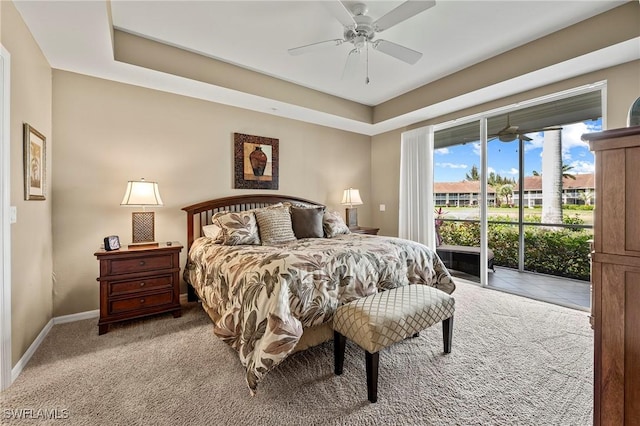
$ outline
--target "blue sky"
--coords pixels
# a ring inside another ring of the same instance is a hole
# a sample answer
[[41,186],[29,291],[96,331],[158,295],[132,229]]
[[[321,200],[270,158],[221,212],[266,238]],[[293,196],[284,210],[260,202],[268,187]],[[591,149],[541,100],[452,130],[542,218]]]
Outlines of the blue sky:
[[[475,142],[441,149],[435,151],[434,159],[435,165],[434,176],[435,182],[450,182],[463,181],[473,165],[480,166],[480,142]],[[588,143],[581,140],[582,134],[601,130],[601,119],[562,126],[562,149],[563,163],[574,167],[569,172],[577,174],[594,172],[594,155],[590,152]],[[489,172],[494,172],[504,177],[517,178],[518,174],[518,142],[502,143],[496,139],[489,142],[488,161]],[[525,176],[531,176],[534,170],[541,172],[541,159],[543,143],[543,132],[528,134],[532,141],[525,142]]]

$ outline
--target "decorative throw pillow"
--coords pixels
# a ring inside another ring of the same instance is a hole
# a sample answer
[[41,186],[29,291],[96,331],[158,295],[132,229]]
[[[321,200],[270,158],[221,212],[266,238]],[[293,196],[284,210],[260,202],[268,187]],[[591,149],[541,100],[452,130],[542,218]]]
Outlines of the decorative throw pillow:
[[295,207],[291,207],[291,220],[294,233],[297,239],[306,238],[321,238],[324,236],[323,223],[323,216],[325,207],[321,206],[316,207],[304,208]]
[[295,234],[293,233],[291,217],[289,208],[282,206],[277,208],[272,208],[257,210],[255,214],[258,225],[260,237],[263,245],[281,244],[296,240]]
[[335,211],[329,211],[324,213],[323,220],[323,226],[325,235],[329,238],[335,237],[337,235],[350,233],[348,226],[347,226],[339,213]]
[[203,226],[202,229],[204,236],[205,236],[214,240],[217,242],[221,242],[223,236],[222,233],[222,229],[219,225],[216,219],[216,223],[211,223],[213,224]]
[[260,244],[260,240],[255,216],[253,212],[229,212],[215,218],[222,229],[222,243],[226,245],[255,245]]

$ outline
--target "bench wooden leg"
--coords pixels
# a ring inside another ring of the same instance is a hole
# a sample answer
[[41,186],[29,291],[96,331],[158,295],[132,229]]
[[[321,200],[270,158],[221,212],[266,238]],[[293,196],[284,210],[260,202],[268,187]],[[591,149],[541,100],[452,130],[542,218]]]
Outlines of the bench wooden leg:
[[334,330],[334,371],[336,375],[341,375],[343,371],[344,356],[346,343],[346,337],[342,335],[338,332]]
[[366,358],[367,389],[368,396],[368,400],[373,403],[377,402],[377,392],[378,376],[379,356],[379,352],[371,353],[365,350]]
[[444,346],[444,353],[450,353],[451,349],[453,330],[453,315],[451,317],[442,321],[443,338]]

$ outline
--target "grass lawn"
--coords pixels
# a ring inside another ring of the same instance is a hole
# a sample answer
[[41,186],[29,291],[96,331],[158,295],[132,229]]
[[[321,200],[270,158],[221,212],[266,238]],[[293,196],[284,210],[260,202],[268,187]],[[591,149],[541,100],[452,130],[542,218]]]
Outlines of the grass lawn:
[[[442,207],[442,211],[447,213],[444,216],[445,219],[478,219],[480,214],[479,207]],[[488,212],[490,217],[501,216],[503,220],[508,216],[512,221],[517,221],[518,215],[518,207],[508,208],[489,207]],[[585,225],[593,225],[594,212],[589,210],[575,210],[563,209],[563,216],[577,217],[583,220]],[[525,219],[528,216],[535,216],[540,217],[542,213],[542,208],[524,208]]]

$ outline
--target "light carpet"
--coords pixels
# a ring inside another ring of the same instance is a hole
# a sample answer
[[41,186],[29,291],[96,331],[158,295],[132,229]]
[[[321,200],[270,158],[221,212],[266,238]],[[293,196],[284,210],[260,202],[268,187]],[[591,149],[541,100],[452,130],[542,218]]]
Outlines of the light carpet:
[[[243,369],[235,352],[213,335],[211,321],[196,303],[185,306],[181,319],[166,315],[112,327],[110,332],[98,337],[97,319],[54,326],[21,375],[1,396],[1,424],[128,425],[535,425],[587,425],[592,423],[592,391],[593,335],[586,313],[487,289],[457,278],[456,305],[452,353],[444,356],[440,324],[422,332],[418,338],[406,340],[381,352],[378,403],[367,402],[364,352],[348,342],[343,376],[333,375],[333,347],[331,341],[290,357],[267,375],[252,398],[245,383]],[[36,419],[18,420],[12,418],[16,410],[33,410],[32,418],[40,410],[56,410],[66,418],[44,422]]]

